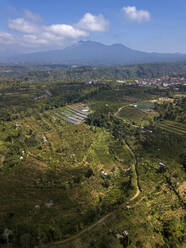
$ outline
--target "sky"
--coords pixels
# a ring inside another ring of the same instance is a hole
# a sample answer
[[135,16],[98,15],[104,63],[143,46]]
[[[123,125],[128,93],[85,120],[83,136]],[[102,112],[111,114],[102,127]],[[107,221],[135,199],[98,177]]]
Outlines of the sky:
[[29,0],[0,0],[0,56],[39,51],[60,49],[73,44],[81,40],[92,40],[106,44],[121,43],[133,49],[150,52],[186,53],[186,0]]

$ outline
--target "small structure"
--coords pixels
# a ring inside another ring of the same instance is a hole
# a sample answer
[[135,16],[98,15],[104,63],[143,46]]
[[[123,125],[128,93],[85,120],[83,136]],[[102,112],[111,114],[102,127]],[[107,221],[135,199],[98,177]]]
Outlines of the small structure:
[[119,234],[116,234],[116,238],[119,239],[123,239],[123,236]]
[[123,80],[116,80],[117,83],[125,83],[127,81]]
[[103,176],[108,176],[108,173],[107,173],[102,170],[101,173]]
[[131,169],[131,165],[130,167],[124,170],[126,172],[130,171]]
[[122,236],[128,236],[128,231],[125,230],[122,234],[124,235]]
[[49,208],[53,206],[54,204],[53,200],[49,200],[45,205],[48,209]]
[[163,162],[159,162],[159,165],[162,167],[166,167],[166,166]]
[[88,108],[84,108],[83,107],[82,112],[88,112],[90,110]]
[[43,135],[43,139],[44,143],[47,143],[48,142],[46,137]]
[[36,210],[40,210],[40,205],[35,205],[34,209]]

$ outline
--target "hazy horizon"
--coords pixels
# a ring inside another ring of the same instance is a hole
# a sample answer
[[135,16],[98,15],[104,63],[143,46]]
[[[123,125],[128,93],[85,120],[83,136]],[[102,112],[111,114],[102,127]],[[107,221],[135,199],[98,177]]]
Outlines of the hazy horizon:
[[10,56],[15,54],[19,54],[62,49],[75,43],[81,40],[89,40],[99,42],[108,45],[119,43],[124,45],[132,49],[148,52],[169,53],[186,53],[186,49],[184,43],[186,36],[185,28],[186,18],[184,14],[186,9],[186,2],[183,0],[178,1],[174,0],[170,2],[168,0],[152,2],[145,0],[138,1],[134,0],[119,1],[115,2],[108,0],[89,2],[84,0],[76,1],[61,1],[57,0],[44,2],[34,0],[31,2],[20,0],[13,2],[10,0],[2,0],[0,4],[1,11],[0,16],[1,23],[0,28],[0,56],[6,55]]

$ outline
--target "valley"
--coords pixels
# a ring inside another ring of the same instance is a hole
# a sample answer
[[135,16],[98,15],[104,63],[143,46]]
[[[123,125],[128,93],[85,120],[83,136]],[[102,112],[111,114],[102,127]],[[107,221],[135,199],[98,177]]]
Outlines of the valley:
[[[31,81],[14,79],[10,76],[0,78],[0,199],[0,247],[7,248],[48,248],[63,247],[67,248],[92,247],[97,248],[150,247],[157,248],[172,247],[184,247],[185,185],[185,134],[186,130],[185,113],[185,87],[183,83],[177,84],[178,91],[173,89],[155,85],[139,86],[132,77],[129,82],[119,82],[112,80],[83,81],[53,80],[48,75],[48,80],[41,80]],[[18,69],[17,73],[23,74]],[[183,78],[184,74],[177,77]]]

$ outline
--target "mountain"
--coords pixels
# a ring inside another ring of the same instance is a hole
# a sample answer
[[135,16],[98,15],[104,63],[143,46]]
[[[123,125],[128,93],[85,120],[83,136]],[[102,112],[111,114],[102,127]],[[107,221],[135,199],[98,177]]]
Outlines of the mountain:
[[75,65],[73,64],[82,65],[119,65],[134,64],[149,63],[172,62],[177,62],[186,61],[186,54],[169,54],[151,53],[143,52],[131,49],[121,44],[105,45],[97,42],[89,41],[80,41],[80,42],[70,47],[68,47],[62,50],[57,50],[44,52],[40,52],[15,56],[11,58],[9,57],[6,62],[21,63],[44,64],[60,64]]

